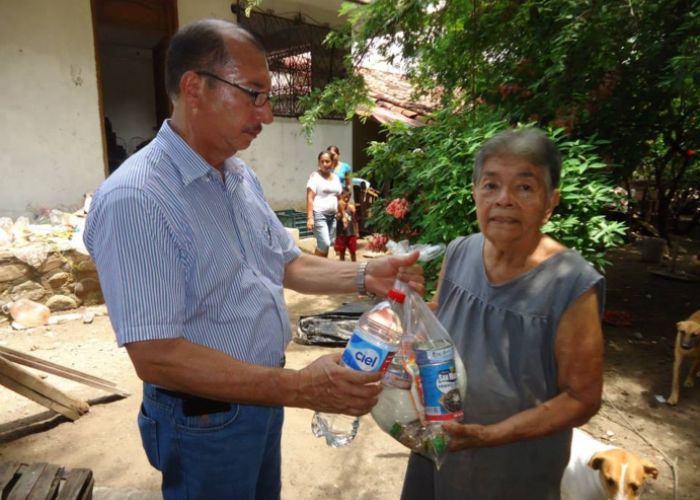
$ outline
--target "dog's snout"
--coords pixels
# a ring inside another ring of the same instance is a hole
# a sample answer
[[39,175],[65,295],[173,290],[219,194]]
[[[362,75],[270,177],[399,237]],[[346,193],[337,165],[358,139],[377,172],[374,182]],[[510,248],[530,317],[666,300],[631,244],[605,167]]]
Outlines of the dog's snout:
[[686,338],[681,342],[681,346],[682,348],[687,350],[692,349],[698,344],[698,338]]

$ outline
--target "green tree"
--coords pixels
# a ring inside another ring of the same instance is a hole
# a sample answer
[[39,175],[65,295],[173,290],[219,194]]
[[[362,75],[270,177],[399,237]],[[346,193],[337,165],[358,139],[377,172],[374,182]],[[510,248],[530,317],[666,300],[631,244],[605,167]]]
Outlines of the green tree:
[[[625,179],[641,167],[648,168],[659,195],[658,228],[666,235],[670,204],[680,189],[687,186],[686,175],[697,162],[697,155],[689,154],[689,150],[700,149],[700,85],[700,0],[645,0],[623,1],[582,0],[375,0],[366,5],[344,4],[341,12],[348,16],[349,26],[333,37],[332,43],[354,46],[349,64],[358,65],[371,46],[391,60],[397,50],[419,92],[441,88],[445,104],[473,109],[480,105],[493,106],[514,119],[563,128],[573,138],[599,137],[607,141],[600,153],[608,164],[616,166],[615,175]],[[324,90],[310,108],[309,117],[322,115],[324,105],[357,102],[363,90],[357,79]]]
[[[364,172],[377,182],[392,186],[386,196],[374,205],[371,223],[372,229],[396,239],[406,238],[428,243],[446,243],[458,236],[478,231],[474,204],[471,194],[471,179],[475,154],[483,142],[509,125],[492,112],[478,112],[471,115],[444,110],[435,115],[432,123],[418,129],[412,129],[401,123],[392,124],[388,129],[389,137],[385,143],[374,142],[370,147],[372,159]],[[563,159],[560,203],[544,231],[571,248],[575,249],[599,268],[604,268],[606,249],[622,244],[624,226],[620,223],[608,221],[601,214],[601,207],[612,207],[617,201],[605,165],[595,151],[603,144],[570,139],[560,129],[548,132],[560,149]],[[395,199],[407,200],[408,208],[397,213],[390,208]]]

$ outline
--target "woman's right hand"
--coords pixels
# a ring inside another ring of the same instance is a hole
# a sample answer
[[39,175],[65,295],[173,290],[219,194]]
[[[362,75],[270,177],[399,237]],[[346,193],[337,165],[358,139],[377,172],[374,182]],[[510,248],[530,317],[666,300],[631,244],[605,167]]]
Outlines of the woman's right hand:
[[309,231],[313,231],[314,227],[314,221],[312,217],[308,217],[307,220],[306,226]]

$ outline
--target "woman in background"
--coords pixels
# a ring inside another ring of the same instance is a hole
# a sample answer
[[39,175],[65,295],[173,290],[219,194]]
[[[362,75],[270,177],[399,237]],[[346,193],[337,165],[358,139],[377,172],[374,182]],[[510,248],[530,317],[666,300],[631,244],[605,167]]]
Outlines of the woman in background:
[[352,167],[347,163],[340,160],[341,157],[339,147],[332,145],[328,146],[327,150],[335,155],[333,166],[333,170],[339,179],[343,188],[350,190],[352,199]]
[[312,231],[316,239],[317,247],[314,254],[327,258],[329,249],[335,238],[336,218],[338,203],[338,198],[342,190],[341,184],[338,178],[333,172],[334,154],[328,151],[324,151],[318,154],[318,170],[312,173],[307,183],[306,195],[307,219],[307,228]]

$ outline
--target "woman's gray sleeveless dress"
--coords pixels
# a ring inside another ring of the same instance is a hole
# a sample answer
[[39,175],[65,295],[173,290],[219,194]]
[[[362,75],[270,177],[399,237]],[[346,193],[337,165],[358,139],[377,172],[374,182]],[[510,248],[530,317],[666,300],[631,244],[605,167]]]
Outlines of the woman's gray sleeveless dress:
[[[576,252],[568,250],[550,257],[537,267],[507,283],[496,286],[490,284],[485,273],[483,258],[484,236],[480,233],[455,240],[448,246],[444,278],[439,293],[438,317],[453,339],[467,370],[467,396],[464,406],[464,423],[491,424],[551,399],[558,394],[554,339],[561,315],[585,292],[595,286],[602,312],[605,286],[603,277]],[[411,454],[401,495],[403,500],[450,499],[546,500],[559,498],[560,480],[569,458],[571,431],[564,431],[544,437],[491,448],[476,448],[449,454],[440,470],[436,471],[432,462],[416,454]]]

